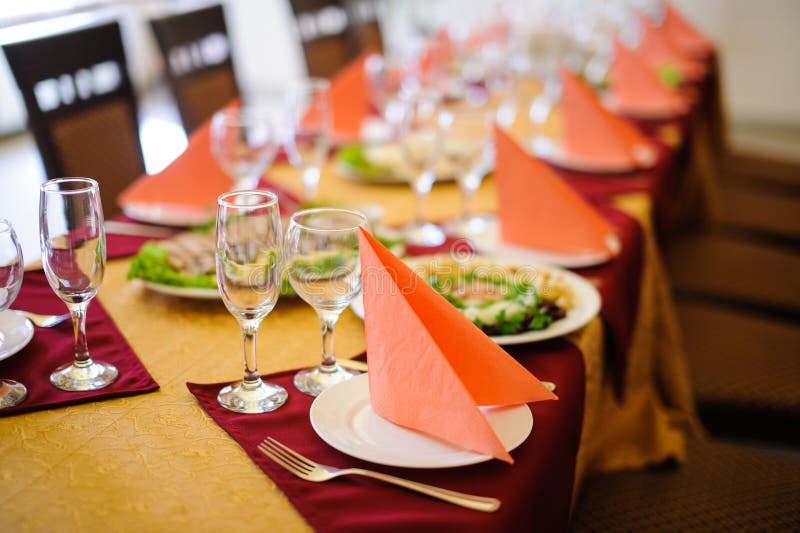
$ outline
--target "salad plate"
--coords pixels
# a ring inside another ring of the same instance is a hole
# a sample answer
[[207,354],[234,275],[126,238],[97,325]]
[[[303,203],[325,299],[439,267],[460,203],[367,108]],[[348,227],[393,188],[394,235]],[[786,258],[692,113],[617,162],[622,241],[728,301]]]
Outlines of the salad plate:
[[570,153],[562,143],[551,138],[542,136],[532,139],[530,143],[530,151],[538,157],[553,165],[567,170],[595,174],[614,174],[627,173],[652,168],[658,161],[658,152],[653,146],[644,144],[635,146],[632,151],[633,160],[627,158],[621,159],[592,159],[579,157]]
[[218,289],[206,288],[182,287],[156,283],[142,280],[142,283],[144,287],[151,291],[171,296],[183,298],[209,300],[217,300],[221,298]]
[[[479,257],[463,262],[458,262],[448,256],[415,257],[406,261],[413,270],[431,284],[432,274],[446,272],[448,277],[437,280],[440,287],[433,286],[438,292],[442,293],[493,340],[501,345],[510,345],[537,342],[566,335],[582,328],[597,316],[601,308],[601,298],[595,287],[587,280],[571,272],[552,266],[519,263],[511,259],[492,259]],[[492,276],[507,275],[517,280],[518,284],[526,283],[535,287],[538,301],[525,301],[529,297],[526,293],[515,299],[507,296],[493,300],[481,299],[486,293],[485,284],[475,283],[474,272],[484,272]],[[454,284],[450,272],[466,272],[460,288],[443,291],[440,286],[446,283]],[[358,294],[351,303],[351,310],[360,318],[364,318],[364,306],[362,297]],[[521,315],[528,328],[524,324],[511,328]],[[473,306],[469,292],[471,288],[478,300]],[[549,313],[550,317],[542,316],[536,311],[531,314],[532,309],[546,309],[542,315]],[[461,297],[461,301],[454,303],[456,289]]]
[[[380,417],[372,408],[370,403],[368,374],[362,374],[334,386],[320,394],[313,402],[309,414],[312,427],[322,440],[341,452],[363,460],[382,465],[411,468],[448,468],[475,464],[491,460],[492,456],[469,451],[423,433],[396,425]],[[508,452],[512,451],[527,439],[533,429],[533,417],[528,404],[513,406],[479,407]]]

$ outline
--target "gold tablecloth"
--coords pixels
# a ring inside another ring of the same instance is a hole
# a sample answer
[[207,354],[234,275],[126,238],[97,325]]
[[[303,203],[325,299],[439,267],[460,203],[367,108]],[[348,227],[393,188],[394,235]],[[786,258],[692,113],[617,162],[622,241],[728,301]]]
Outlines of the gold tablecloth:
[[[129,259],[110,261],[99,298],[161,388],[159,392],[0,419],[0,523],[19,531],[207,531],[234,528],[238,531],[304,531],[310,528],[271,480],[247,456],[199,407],[184,382],[213,382],[240,379],[243,365],[238,325],[220,302],[183,300],[152,293],[125,278]],[[586,369],[586,401],[575,487],[591,473],[638,466],[684,455],[683,428],[692,418],[692,400],[669,295],[650,223],[650,202],[644,195],[619,198],[619,206],[642,222],[647,240],[638,324],[631,345],[624,404],[617,401],[603,363],[601,322],[597,319],[569,338],[583,350]],[[305,303],[284,298],[262,324],[259,342],[259,369],[265,373],[314,364],[319,361],[320,339],[317,317]],[[414,202],[409,188],[401,186],[369,186],[338,177],[332,163],[323,174],[320,197],[350,205],[381,204],[388,224],[408,221]],[[337,355],[347,358],[364,350],[363,323],[347,310],[342,316],[336,333]],[[440,219],[455,215],[460,205],[455,184],[436,185],[428,203],[430,217]],[[299,180],[292,170],[284,167],[269,172],[276,181],[299,192]],[[479,208],[494,209],[494,187],[488,179],[477,196]]]

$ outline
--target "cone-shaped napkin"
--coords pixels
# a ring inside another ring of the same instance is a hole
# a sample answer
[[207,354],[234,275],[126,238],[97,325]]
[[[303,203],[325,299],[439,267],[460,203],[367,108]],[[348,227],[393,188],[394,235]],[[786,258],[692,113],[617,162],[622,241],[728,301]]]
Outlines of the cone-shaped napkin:
[[649,18],[641,16],[643,32],[639,46],[639,50],[645,60],[656,72],[665,67],[673,67],[679,71],[683,80],[692,82],[701,80],[707,70],[704,64],[700,61],[685,56],[672,41],[664,26],[656,26]]
[[648,66],[640,55],[617,41],[615,45],[615,57],[609,73],[609,84],[610,94],[615,106],[623,113],[629,112],[633,114],[644,112],[656,112],[660,115],[678,115],[683,113],[687,110],[688,104],[677,90],[662,83],[656,73]]
[[494,175],[498,197],[498,215],[501,237],[504,242],[541,249],[570,253],[615,253],[613,242],[614,228],[586,201],[541,161],[526,152],[505,132],[499,127],[495,127],[496,162]]
[[640,167],[653,166],[655,154],[649,140],[632,125],[605,108],[591,88],[566,69],[561,69],[562,88],[561,105],[563,117],[563,139],[566,151],[571,159],[582,167],[589,168],[594,164],[599,164],[631,170]]
[[[191,135],[186,150],[161,172],[151,175],[143,175],[126,188],[117,199],[122,208],[131,207],[134,211],[137,206],[145,207],[157,205],[166,213],[180,214],[180,218],[187,220],[196,220],[198,224],[213,218],[218,195],[230,189],[233,185],[232,178],[227,175],[218,164],[210,149],[210,120],[208,120]],[[295,210],[299,205],[295,196],[279,187],[262,181],[257,186],[277,193],[282,209]],[[238,102],[229,105],[236,106]]]
[[512,459],[478,406],[489,405],[514,405],[557,398],[521,365],[482,332],[408,267],[365,231],[361,230],[359,237],[366,339],[369,366],[370,402],[376,413],[395,424],[437,437],[463,448],[513,463]]
[[333,113],[333,135],[334,141],[340,143],[358,141],[362,122],[369,116],[371,109],[368,79],[364,67],[365,60],[373,52],[365,51],[336,74],[331,81],[330,93]]
[[666,2],[666,10],[664,20],[662,24],[665,30],[673,44],[688,57],[701,58],[705,58],[712,54],[714,47],[710,40],[704,35],[679,12],[671,2]]

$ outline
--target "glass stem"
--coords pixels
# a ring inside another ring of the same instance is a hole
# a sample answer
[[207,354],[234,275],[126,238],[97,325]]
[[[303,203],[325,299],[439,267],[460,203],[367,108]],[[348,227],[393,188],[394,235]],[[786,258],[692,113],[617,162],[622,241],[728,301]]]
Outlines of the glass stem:
[[462,218],[467,221],[471,219],[474,213],[474,204],[475,194],[476,190],[467,185],[461,187],[463,202]]
[[92,364],[89,354],[87,337],[86,336],[86,312],[89,304],[88,300],[83,302],[67,304],[72,318],[74,335],[75,366],[81,367],[85,367]]
[[424,225],[424,208],[425,200],[432,187],[433,181],[432,172],[424,171],[412,185],[415,196],[415,202],[414,221],[415,225],[420,226]]
[[322,362],[320,368],[322,372],[336,372],[336,362],[334,350],[334,340],[335,326],[338,319],[338,314],[330,314],[326,313],[320,315],[322,338]]
[[242,324],[242,331],[244,355],[244,384],[249,385],[258,384],[260,381],[260,376],[257,369],[257,358],[256,354],[257,342],[257,335],[259,324],[246,322]]
[[305,201],[312,201],[316,199],[319,180],[320,180],[320,171],[318,167],[314,166],[309,166],[302,169],[302,180],[304,188]]

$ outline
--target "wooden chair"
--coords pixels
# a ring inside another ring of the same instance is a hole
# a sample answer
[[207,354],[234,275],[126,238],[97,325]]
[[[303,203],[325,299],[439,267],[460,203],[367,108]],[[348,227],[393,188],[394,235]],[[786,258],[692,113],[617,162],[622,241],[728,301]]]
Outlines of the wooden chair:
[[343,0],[289,0],[296,19],[298,32],[302,44],[308,75],[312,77],[331,77],[350,61],[356,57],[359,51],[358,38],[353,28],[347,6]]
[[375,0],[345,0],[345,4],[356,38],[356,43],[360,52],[366,50],[371,50],[379,53],[383,53],[383,43],[382,34],[379,21],[379,15],[380,3]]
[[214,5],[201,9],[172,15],[149,21],[165,63],[167,78],[176,101],[184,128],[188,134],[212,116],[214,112],[240,94],[231,55],[231,46],[222,5]]
[[98,180],[106,216],[114,216],[119,210],[115,200],[124,187],[145,171],[139,136],[137,104],[129,76],[118,22],[105,24],[41,38],[2,45],[3,50],[23,97],[28,115],[28,123],[39,149],[47,177],[82,176]]

